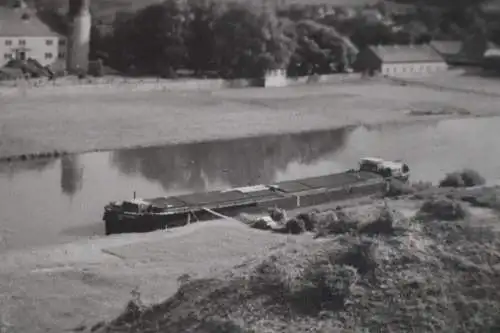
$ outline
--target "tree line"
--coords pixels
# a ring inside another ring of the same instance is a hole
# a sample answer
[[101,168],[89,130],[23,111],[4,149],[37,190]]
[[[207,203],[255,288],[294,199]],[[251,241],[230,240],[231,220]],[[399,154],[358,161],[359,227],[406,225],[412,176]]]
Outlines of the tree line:
[[276,69],[285,69],[290,76],[344,72],[355,59],[357,48],[332,25],[304,15],[295,19],[275,6],[256,5],[251,2],[221,2],[206,0],[190,0],[184,1],[168,0],[162,3],[149,6],[135,13],[122,13],[116,16],[109,34],[103,35],[94,29],[92,51],[92,58],[105,58],[105,62],[123,72],[141,75],[158,75],[166,77],[174,76],[178,69],[190,69],[197,75],[208,75],[213,74],[224,78],[253,77],[261,77],[266,71]]
[[453,35],[455,25],[480,27],[482,22],[478,20],[473,8],[465,6],[460,10],[448,4],[444,6],[445,15],[437,16],[423,6],[418,11],[416,19],[409,19],[409,29],[396,31],[382,22],[370,22],[361,16],[339,19],[338,15],[318,14],[318,5],[296,5],[258,4],[252,1],[240,2],[231,2],[212,0],[167,0],[162,3],[151,5],[134,13],[117,13],[109,34],[103,34],[94,26],[90,57],[103,59],[105,63],[124,73],[140,75],[156,75],[164,77],[175,77],[180,69],[189,70],[198,76],[214,75],[225,78],[260,77],[268,70],[284,68],[289,76],[296,76],[344,72],[354,61],[359,48],[375,44],[402,44],[427,42],[434,36]]

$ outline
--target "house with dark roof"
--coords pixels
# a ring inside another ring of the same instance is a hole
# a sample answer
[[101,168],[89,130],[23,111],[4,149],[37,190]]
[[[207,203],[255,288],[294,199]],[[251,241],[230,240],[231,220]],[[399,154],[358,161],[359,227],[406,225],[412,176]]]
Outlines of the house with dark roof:
[[419,76],[446,71],[448,66],[444,59],[432,48],[428,45],[380,45],[378,46],[369,46],[363,49],[359,52],[353,68],[357,71],[371,76],[377,74],[399,77]]
[[66,66],[67,42],[66,37],[58,33],[53,30],[39,19],[35,10],[26,6],[23,1],[11,1],[9,6],[0,6],[0,68],[13,60],[17,60],[24,61],[30,59],[35,60],[43,66],[49,66],[55,69],[64,69]]

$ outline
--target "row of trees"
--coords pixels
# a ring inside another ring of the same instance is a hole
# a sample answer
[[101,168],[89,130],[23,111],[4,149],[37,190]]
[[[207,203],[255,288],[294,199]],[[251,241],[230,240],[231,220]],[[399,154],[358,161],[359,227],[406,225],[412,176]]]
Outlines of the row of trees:
[[395,31],[381,22],[368,22],[360,16],[341,20],[331,15],[318,16],[315,7],[309,5],[285,7],[256,5],[252,1],[231,3],[214,0],[167,0],[162,3],[149,6],[135,13],[123,13],[116,16],[110,33],[104,36],[94,29],[92,48],[92,58],[104,58],[107,64],[123,72],[167,76],[173,76],[180,69],[190,69],[200,76],[212,73],[226,78],[243,77],[260,77],[268,69],[286,69],[291,76],[329,73],[343,71],[353,63],[358,47],[374,44],[426,43],[434,36],[445,37],[463,33],[463,29],[484,29],[484,23],[478,18],[476,6],[464,0],[462,9],[444,0],[440,0],[445,14],[439,15],[423,6],[419,10],[416,17],[410,20],[406,30]]
[[307,19],[294,21],[284,17],[278,17],[276,9],[244,3],[226,3],[198,0],[184,2],[168,0],[163,3],[150,6],[133,14],[123,14],[116,17],[111,34],[103,36],[94,33],[93,57],[106,56],[106,62],[122,71],[144,74],[157,74],[169,76],[179,69],[191,69],[198,74],[216,73],[223,77],[259,77],[268,69],[287,69],[290,75],[304,75],[314,73],[327,73],[344,70],[352,62],[357,51],[334,27]]

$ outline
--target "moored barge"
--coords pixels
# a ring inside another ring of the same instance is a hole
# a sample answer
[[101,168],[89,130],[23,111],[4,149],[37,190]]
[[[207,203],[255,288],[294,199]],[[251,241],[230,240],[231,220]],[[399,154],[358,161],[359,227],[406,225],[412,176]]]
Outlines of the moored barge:
[[359,169],[328,175],[281,182],[270,185],[259,185],[235,188],[226,190],[189,194],[185,195],[144,199],[135,198],[131,200],[110,203],[106,206],[103,218],[107,235],[116,233],[139,232],[145,232],[185,225],[194,222],[203,221],[219,218],[213,212],[231,217],[236,216],[242,212],[250,212],[272,207],[291,209],[368,196],[383,192],[386,188],[387,180],[394,178],[407,181],[409,177],[409,169],[407,165],[401,162],[391,162],[376,158],[365,158],[360,161]]

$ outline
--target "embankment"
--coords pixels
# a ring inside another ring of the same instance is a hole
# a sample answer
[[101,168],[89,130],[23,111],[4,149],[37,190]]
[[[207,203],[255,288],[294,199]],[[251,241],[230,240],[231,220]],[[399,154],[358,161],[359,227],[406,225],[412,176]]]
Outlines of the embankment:
[[[480,188],[462,197],[461,210],[450,199],[428,200],[437,194],[440,198],[454,193],[458,201],[460,191],[437,191],[428,188],[410,197],[388,200],[391,211],[383,215],[383,202],[378,200],[344,209],[350,218],[340,223],[377,227],[330,228],[338,222],[332,218],[324,238],[314,239],[311,234],[292,236],[257,230],[229,221],[217,221],[189,226],[181,229],[138,235],[123,235],[91,240],[29,252],[14,252],[3,255],[0,270],[0,303],[3,325],[9,329],[25,332],[89,331],[95,323],[116,317],[131,298],[136,301],[126,314],[108,326],[112,332],[139,332],[165,330],[180,332],[224,332],[224,326],[231,332],[304,332],[308,331],[333,332],[338,328],[357,330],[365,329],[382,330],[389,325],[395,331],[443,332],[453,326],[455,332],[483,332],[492,327],[499,308],[496,282],[500,260],[496,213],[498,188]],[[480,316],[481,320],[471,321],[469,312]],[[425,204],[435,210],[422,209]]]

